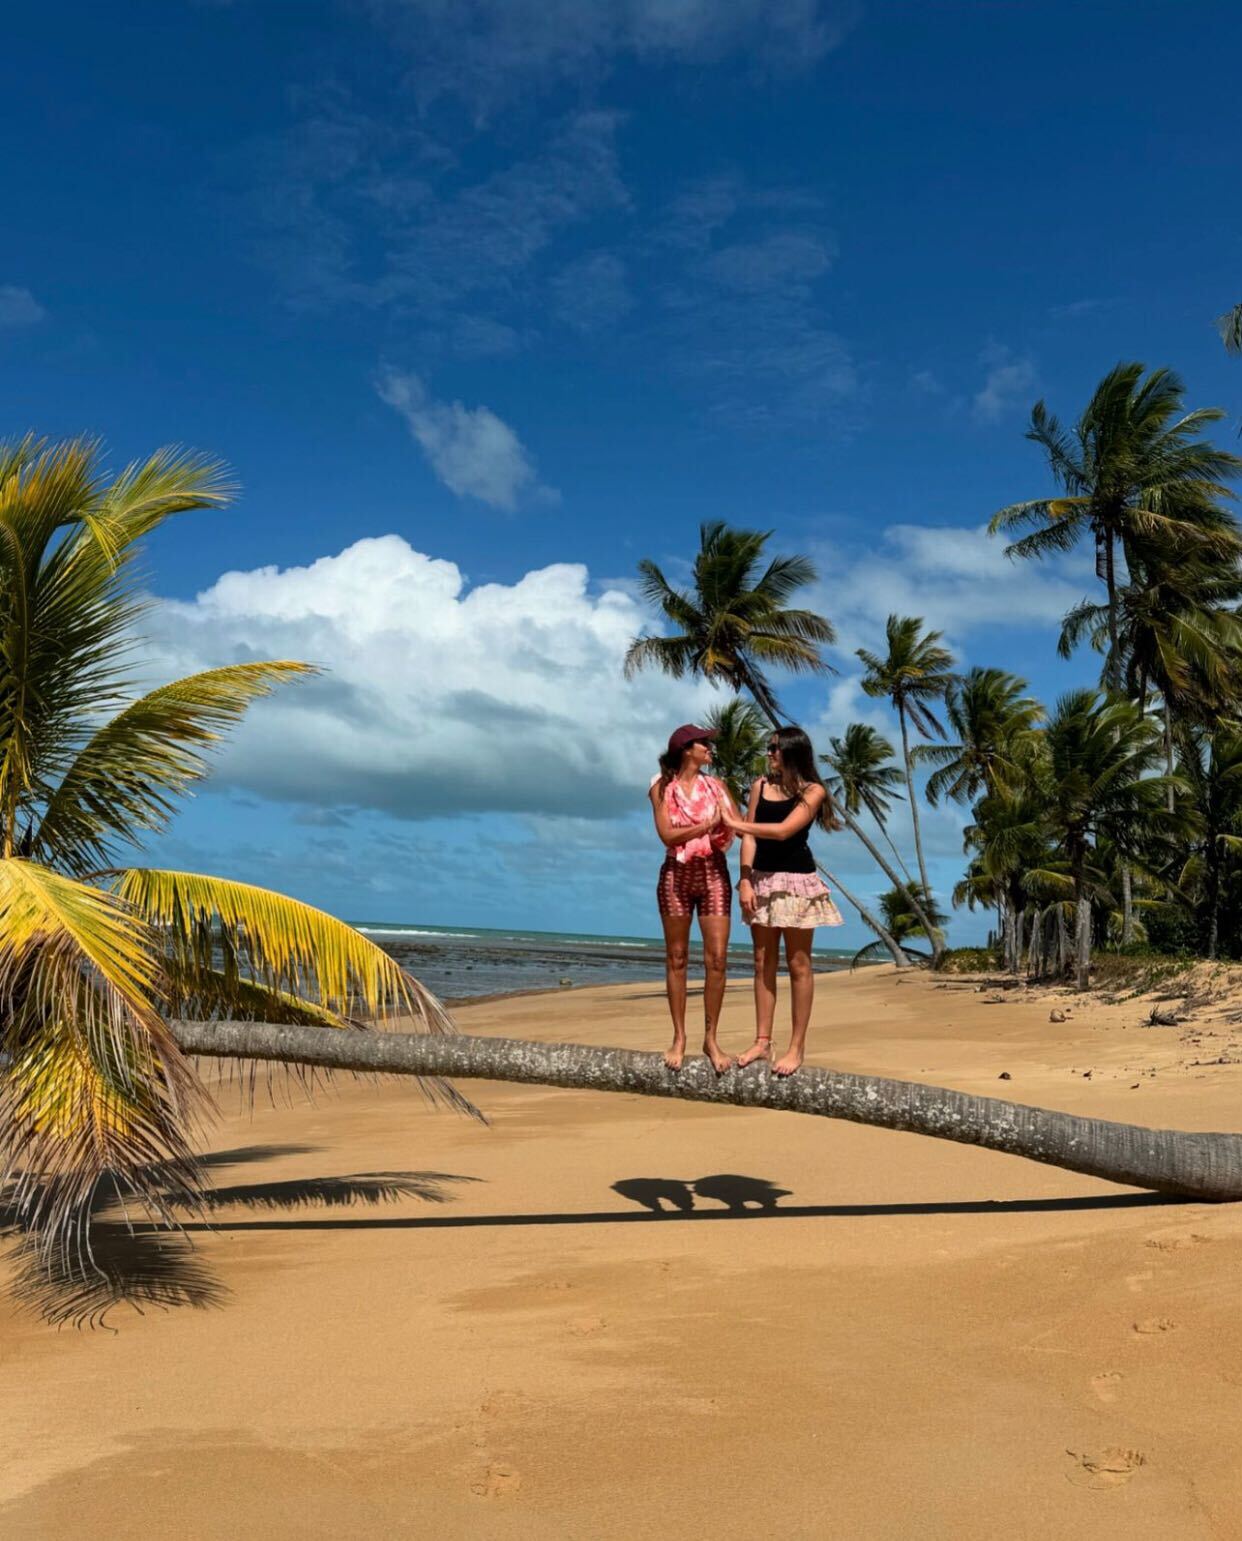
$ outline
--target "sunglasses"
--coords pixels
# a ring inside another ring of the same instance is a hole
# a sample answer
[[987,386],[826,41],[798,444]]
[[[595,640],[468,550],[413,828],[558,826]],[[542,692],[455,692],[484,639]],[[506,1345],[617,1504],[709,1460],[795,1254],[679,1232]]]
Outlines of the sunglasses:
[[766,754],[770,756],[774,754],[779,754],[781,751],[779,745],[767,745]]

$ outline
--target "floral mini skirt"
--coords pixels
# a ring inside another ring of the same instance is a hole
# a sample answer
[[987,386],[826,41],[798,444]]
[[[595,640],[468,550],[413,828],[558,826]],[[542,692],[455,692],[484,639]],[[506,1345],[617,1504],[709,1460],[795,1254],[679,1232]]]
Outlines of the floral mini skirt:
[[755,909],[749,925],[779,929],[812,929],[818,926],[839,926],[845,922],[827,887],[817,874],[771,872],[754,874]]

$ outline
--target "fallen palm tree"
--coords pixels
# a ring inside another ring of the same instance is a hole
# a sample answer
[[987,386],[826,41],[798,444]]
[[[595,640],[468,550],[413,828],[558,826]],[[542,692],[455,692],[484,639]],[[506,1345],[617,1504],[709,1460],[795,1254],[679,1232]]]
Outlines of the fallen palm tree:
[[690,1060],[676,1075],[667,1069],[660,1054],[611,1048],[452,1034],[409,1034],[242,1021],[177,1021],[170,1024],[172,1036],[185,1054],[338,1071],[407,1075],[440,1082],[481,1079],[733,1105],[829,1117],[978,1146],[1130,1186],[1215,1201],[1242,1199],[1242,1135],[1153,1129],[1063,1113],[921,1084],[806,1067],[790,1078],[779,1078],[763,1063],[717,1075],[705,1059]]

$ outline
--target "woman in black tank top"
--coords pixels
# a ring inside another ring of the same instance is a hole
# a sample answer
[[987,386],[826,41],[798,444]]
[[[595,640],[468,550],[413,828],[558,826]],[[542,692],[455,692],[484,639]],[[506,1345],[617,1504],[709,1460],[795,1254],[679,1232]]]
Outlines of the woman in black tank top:
[[801,728],[785,727],[774,731],[768,745],[769,775],[752,786],[746,820],[725,814],[725,822],[742,837],[741,874],[738,891],[744,921],[751,926],[755,961],[756,1036],[754,1044],[736,1061],[740,1067],[769,1056],[775,1014],[777,975],[782,936],[791,984],[792,1029],[789,1050],[773,1066],[775,1075],[792,1075],[802,1065],[815,992],[811,952],[815,926],[843,924],[829,891],[818,875],[808,839],[812,822],[826,829],[840,828],[827,790],[817,772],[811,743]]

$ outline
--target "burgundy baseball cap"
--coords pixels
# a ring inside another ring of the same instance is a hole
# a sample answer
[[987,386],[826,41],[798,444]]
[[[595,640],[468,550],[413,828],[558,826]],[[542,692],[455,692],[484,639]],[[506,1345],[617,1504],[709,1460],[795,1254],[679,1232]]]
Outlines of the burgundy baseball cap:
[[698,741],[712,741],[718,737],[718,731],[691,724],[685,724],[675,729],[668,742],[668,752],[671,754],[683,749],[692,743]]

